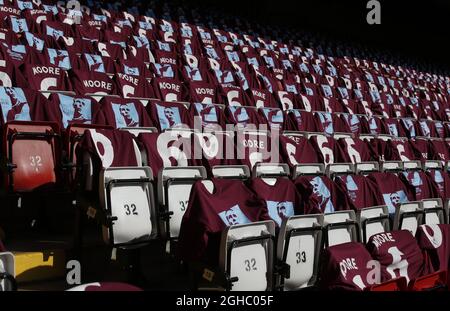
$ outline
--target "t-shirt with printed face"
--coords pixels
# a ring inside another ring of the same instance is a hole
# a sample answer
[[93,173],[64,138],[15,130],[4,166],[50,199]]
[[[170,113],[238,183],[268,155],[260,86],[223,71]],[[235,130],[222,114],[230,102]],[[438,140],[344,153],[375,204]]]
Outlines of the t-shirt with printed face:
[[409,202],[414,200],[413,196],[408,190],[399,177],[392,173],[386,172],[376,172],[369,175],[368,174],[368,178],[373,181],[379,188],[381,195],[380,201],[384,201],[384,204],[387,205],[390,214],[394,214],[396,210],[400,204]]
[[170,128],[192,128],[192,122],[191,117],[188,110],[183,104],[170,102],[149,102],[146,107],[148,113],[151,119],[154,126],[156,126],[159,131],[163,131]]
[[291,180],[284,178],[272,178],[268,180],[264,178],[255,178],[250,181],[249,188],[253,190],[258,196],[266,202],[269,215],[275,222],[277,226],[281,226],[282,221],[294,215],[298,215],[303,214],[300,208],[301,197],[300,196]]
[[220,237],[223,230],[232,225],[246,224],[257,221],[270,220],[270,217],[265,202],[259,198],[239,180],[217,179],[211,179],[214,188],[211,194],[202,181],[195,182],[192,188],[187,209],[183,217],[179,235],[178,252],[180,259],[187,261],[198,260],[202,259],[212,264],[217,264],[218,260]]
[[89,97],[73,96],[62,94],[53,94],[49,97],[49,101],[45,108],[48,119],[57,123],[64,129],[73,124],[103,124],[104,122],[103,118],[98,113],[100,109],[100,105],[93,99]]
[[331,179],[326,176],[300,176],[294,182],[302,198],[303,204],[303,209],[305,214],[326,213],[330,213],[341,210],[348,210],[351,206],[346,193],[336,186],[336,185]]
[[0,109],[1,113],[0,124],[3,125],[11,121],[46,121],[47,119],[44,109],[46,107],[47,101],[43,95],[30,89],[26,89],[7,87],[0,87]]
[[150,127],[153,125],[147,113],[143,104],[139,101],[123,98],[118,98],[104,97],[100,102],[102,111],[105,119],[105,124],[113,126],[114,128],[133,127]]

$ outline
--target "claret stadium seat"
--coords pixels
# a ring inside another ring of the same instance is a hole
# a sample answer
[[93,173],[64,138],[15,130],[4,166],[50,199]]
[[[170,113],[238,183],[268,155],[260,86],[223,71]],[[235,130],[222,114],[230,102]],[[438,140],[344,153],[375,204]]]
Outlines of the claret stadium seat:
[[68,126],[64,134],[64,149],[66,153],[66,158],[67,166],[72,167],[72,169],[69,174],[69,183],[71,186],[75,182],[75,178],[77,162],[77,157],[76,150],[77,146],[82,139],[86,130],[93,129],[107,129],[112,130],[113,128],[109,126],[90,124],[79,124],[75,123]]

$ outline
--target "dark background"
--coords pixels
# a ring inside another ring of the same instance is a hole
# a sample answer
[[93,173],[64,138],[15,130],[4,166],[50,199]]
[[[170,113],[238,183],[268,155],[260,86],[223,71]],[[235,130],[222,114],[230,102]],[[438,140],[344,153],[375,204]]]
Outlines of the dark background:
[[432,64],[450,70],[450,55],[448,45],[450,38],[450,1],[444,0],[411,1],[401,0],[379,0],[381,4],[381,25],[367,25],[366,16],[369,11],[366,7],[368,0],[300,0],[294,1],[272,0],[195,0],[193,2],[202,7],[212,7],[234,15],[241,16],[263,24],[283,25],[326,35],[331,38],[356,41],[370,47],[386,50],[424,64]]

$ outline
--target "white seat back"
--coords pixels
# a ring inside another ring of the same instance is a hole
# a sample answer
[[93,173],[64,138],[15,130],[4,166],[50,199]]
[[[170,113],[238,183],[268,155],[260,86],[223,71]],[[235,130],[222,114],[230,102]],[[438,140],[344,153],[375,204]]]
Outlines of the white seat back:
[[422,169],[422,165],[420,161],[407,161],[403,162],[403,169],[408,170],[420,170]]
[[356,216],[354,210],[346,210],[344,211],[339,211],[331,213],[324,214],[324,221],[323,225],[325,230],[325,236],[326,246],[331,246],[340,244],[359,240],[359,230],[358,226],[356,222]]
[[388,209],[386,205],[376,206],[364,208],[359,211],[357,215],[357,218],[361,228],[362,236],[362,242],[366,243],[372,235],[384,232],[389,231],[389,213]]
[[318,261],[320,254],[322,243],[322,233],[323,215],[320,214],[316,215],[305,215],[293,216],[283,221],[280,228],[277,247],[277,257],[278,261],[289,265],[289,277],[280,277],[276,282],[285,290],[296,290],[314,285],[317,279],[318,267]]
[[324,138],[328,137],[323,133],[321,132],[304,132],[304,136],[308,139],[314,136],[320,136]]
[[441,161],[435,160],[428,160],[423,163],[424,170],[436,169],[441,170],[443,168],[442,163]]
[[156,133],[158,132],[156,128],[154,127],[122,127],[124,128],[120,128],[120,130],[125,130],[137,137],[139,134],[144,133]]
[[386,171],[402,171],[403,169],[403,162],[399,161],[386,161],[381,163],[381,171],[385,172]]
[[392,136],[385,134],[378,134],[377,137],[378,138],[384,141],[387,141],[392,139]]
[[247,165],[217,165],[212,168],[212,173],[214,177],[221,178],[249,178],[250,176],[250,171]]
[[378,162],[362,162],[360,163],[356,163],[355,168],[357,174],[363,174],[373,172],[375,171],[376,172],[380,171],[379,164]]
[[331,164],[328,164],[326,168],[326,175],[330,177],[333,175],[349,174],[353,174],[355,173],[355,169],[353,164],[351,163],[335,163]]
[[283,163],[256,163],[254,167],[253,166],[253,171],[252,173],[253,177],[259,177],[267,175],[276,176],[289,176],[290,173],[288,165]]
[[187,208],[192,186],[197,179],[205,179],[207,175],[204,167],[198,166],[192,166],[190,167],[167,167],[160,170],[158,177],[158,202],[169,216],[165,224],[165,232],[162,232],[166,238],[177,238],[179,234],[182,219]]
[[334,133],[333,134],[333,138],[337,140],[341,138],[353,138],[353,134],[351,133],[340,132],[336,132]]
[[394,218],[394,230],[409,230],[414,237],[417,230],[418,225],[422,223],[423,207],[422,202],[416,201],[414,202],[410,202],[401,204],[396,210]]
[[109,226],[104,226],[103,234],[105,242],[115,245],[132,244],[142,242],[157,236],[157,225],[152,182],[152,170],[148,167],[119,167],[101,170],[99,187],[100,191],[100,201],[103,208],[110,216],[114,218]]
[[424,224],[430,225],[433,224],[442,224],[446,223],[444,207],[443,204],[442,199],[438,198],[434,198],[432,199],[426,199],[422,200],[422,205],[425,213],[424,214],[425,219],[424,220]]
[[273,256],[274,252],[273,245],[273,239],[275,235],[275,225],[273,221],[263,221],[249,224],[232,226],[223,231],[221,241],[219,263],[220,269],[231,278],[239,278],[231,286],[231,291],[264,291],[272,289],[272,284]]
[[371,140],[377,137],[375,136],[377,135],[371,134],[360,134],[359,137],[361,140],[368,139],[366,140]]
[[285,131],[281,134],[284,136],[289,138],[296,137],[303,138],[305,137],[304,132],[294,131]]
[[325,167],[323,163],[314,163],[310,164],[299,164],[294,167],[293,179],[297,178],[298,176],[305,175],[319,175],[324,174],[325,171]]

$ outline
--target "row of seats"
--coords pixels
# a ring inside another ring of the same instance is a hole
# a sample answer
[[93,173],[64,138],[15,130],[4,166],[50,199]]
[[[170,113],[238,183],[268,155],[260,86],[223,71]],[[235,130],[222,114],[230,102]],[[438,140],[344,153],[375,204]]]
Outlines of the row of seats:
[[[295,181],[299,193],[293,192],[292,184],[281,176],[286,175],[287,166],[271,165],[257,165],[254,173],[256,178],[250,181],[250,187],[254,190],[262,186],[256,194],[265,199],[265,204],[252,197],[255,193],[247,190],[242,181],[248,173],[248,168],[225,166],[215,168],[216,178],[207,180],[205,170],[201,167],[166,168],[160,173],[157,187],[159,210],[155,208],[151,200],[151,171],[147,168],[116,168],[103,170],[100,182],[100,194],[102,205],[106,209],[105,240],[115,246],[141,244],[144,240],[156,237],[158,231],[154,215],[159,213],[163,236],[170,241],[179,239],[178,246],[174,250],[182,260],[197,262],[206,258],[207,271],[212,271],[211,264],[215,263],[221,272],[230,273],[221,284],[229,289],[272,289],[272,277],[265,279],[267,267],[252,264],[251,258],[258,262],[274,250],[275,244],[271,244],[278,230],[279,241],[285,242],[286,236],[294,232],[282,234],[283,230],[294,230],[296,226],[312,226],[308,230],[304,228],[298,232],[312,231],[314,235],[325,232],[319,246],[328,247],[352,241],[369,241],[371,236],[388,231],[391,226],[389,220],[391,209],[386,205],[353,210],[336,211],[329,208],[330,204],[339,204],[330,195],[338,196],[336,186],[330,188],[330,178],[319,174],[323,167],[319,165],[299,166],[298,171],[301,175]],[[393,229],[408,229],[414,235],[422,222],[430,226],[448,222],[448,207],[444,207],[440,198],[410,202],[402,196],[396,204]],[[242,246],[254,245],[235,252],[237,262],[242,264],[241,256],[251,255],[247,269],[243,265],[233,270],[233,263],[227,263],[234,249]],[[305,181],[309,182],[312,195],[317,195],[305,202],[304,192]],[[297,272],[302,280],[311,271],[302,267]],[[304,253],[314,258],[317,251],[315,244]],[[254,282],[255,275],[246,275],[245,271],[259,271],[256,276],[266,282]],[[336,175],[342,167],[328,169],[329,174]],[[384,175],[377,176],[386,182],[390,173],[377,173]],[[228,210],[224,210],[216,215],[214,211],[221,210],[228,205],[234,205]],[[272,259],[261,263],[272,267]],[[310,282],[309,277],[304,284],[295,283],[298,288]],[[306,213],[317,212],[326,214],[293,215]],[[291,254],[291,260],[304,255]],[[310,205],[317,205],[320,209],[312,210]],[[317,268],[317,262],[307,262]],[[262,210],[265,205],[267,209],[266,215]],[[351,173],[346,167],[345,174]],[[237,281],[234,274],[240,275]],[[218,224],[219,218],[224,223]],[[256,288],[254,284],[262,286]],[[256,254],[261,254],[255,259]]]
[[[369,117],[362,115],[344,112],[331,113],[326,111],[290,109],[286,110],[268,107],[258,108],[249,106],[233,105],[229,106],[201,103],[175,102],[166,102],[150,98],[124,98],[94,94],[90,96],[74,96],[68,92],[63,91],[53,92],[41,92],[44,96],[38,92],[25,88],[0,87],[0,97],[2,101],[1,110],[3,117],[0,122],[4,124],[11,121],[48,121],[57,123],[61,129],[65,129],[71,124],[84,124],[109,125],[115,128],[130,127],[156,127],[160,132],[170,128],[185,127],[189,128],[200,127],[206,129],[225,130],[228,123],[240,128],[253,128],[265,125],[268,129],[311,132],[322,132],[328,135],[332,135],[336,133],[347,133],[357,136],[366,134],[387,135],[398,137],[414,138],[418,137],[435,138],[446,138],[450,129],[450,122],[445,122],[425,120],[417,120],[409,118],[388,118],[373,115]],[[199,124],[194,123],[197,115]]]
[[[292,106],[291,108],[307,108],[304,99],[301,106],[297,106],[295,98],[301,93],[313,97],[313,103],[318,101],[318,96],[325,96],[327,101],[337,102],[333,99],[340,97],[347,102],[354,99],[361,101],[378,113],[390,117],[403,117],[426,118],[447,121],[446,114],[446,108],[440,106],[447,102],[445,88],[443,94],[438,92],[429,94],[418,87],[418,83],[411,80],[404,85],[394,75],[405,75],[402,70],[399,71],[385,65],[371,64],[365,61],[342,59],[336,60],[332,57],[317,55],[313,49],[303,49],[299,47],[292,47],[268,40],[245,37],[240,38],[237,34],[222,32],[216,29],[213,36],[208,30],[201,27],[194,28],[189,25],[182,25],[180,29],[189,29],[184,47],[193,45],[196,41],[191,39],[198,33],[204,46],[206,43],[206,53],[203,57],[206,63],[210,64],[215,73],[206,71],[204,76],[212,75],[217,77],[230,76],[225,80],[219,77],[220,83],[234,84],[233,80],[242,80],[239,87],[244,91],[253,90],[248,94],[253,97],[263,93],[262,100],[253,98],[258,107],[258,102],[267,103],[271,102],[267,97],[278,97],[281,102]],[[45,71],[44,75],[48,77],[49,72],[58,72],[60,77],[56,77],[56,81],[65,80],[65,70],[75,68],[75,76],[89,76],[85,69],[94,69],[95,74],[90,74],[87,83],[95,81],[97,85],[112,85],[105,75],[100,75],[106,71],[97,69],[107,67],[112,68],[120,66],[119,73],[123,79],[119,78],[122,82],[137,80],[136,75],[141,76],[146,70],[145,65],[132,64],[134,60],[126,65],[122,63],[110,66],[104,65],[102,58],[115,58],[121,55],[120,51],[130,43],[125,40],[107,46],[119,51],[115,53],[102,50],[98,51],[100,55],[88,54],[78,59],[82,60],[86,65],[74,67],[70,65],[70,54],[65,50],[51,49],[51,51],[47,49],[36,57],[29,56],[32,52],[28,53],[25,48],[7,49],[6,54],[14,52],[16,57],[21,51],[27,55],[27,59],[21,61],[30,68],[26,71]],[[171,56],[165,55],[154,60],[151,68],[158,67],[156,71],[165,73],[170,72],[172,74],[163,74],[162,77],[171,80],[172,84],[182,88],[175,76],[175,72],[182,71],[182,76],[188,76],[190,83],[200,83],[204,86],[215,79],[200,79],[195,77],[201,76],[202,67],[199,60],[200,55],[183,54],[184,52],[180,52],[180,58],[185,60],[184,68],[170,68],[171,64],[177,64],[178,55],[169,48],[159,52],[164,53],[175,53]],[[64,38],[68,41],[75,42],[71,36],[69,41],[64,35],[70,35],[70,30],[75,22],[69,18],[71,24],[64,19],[58,22],[41,21],[47,27],[41,27],[49,34]],[[122,22],[114,26],[114,32],[108,32],[110,36],[114,35],[125,38],[131,37],[129,33],[130,27],[138,18],[127,13],[119,17]],[[163,20],[157,21],[151,18],[144,18],[147,28],[160,26],[163,33],[174,35],[179,27],[176,23]],[[282,72],[292,70],[293,66],[283,68],[275,68],[273,62],[279,57],[287,57],[286,62],[300,62],[301,77],[294,73],[293,78],[288,78],[289,74]],[[248,55],[250,48],[255,50],[251,57],[246,55],[241,57],[247,58],[249,65],[238,57],[237,51],[233,51],[234,45],[241,47],[247,40],[250,46],[244,45]],[[210,48],[214,50],[214,40],[222,40],[224,45],[228,44],[229,48],[225,47],[223,51],[210,52]],[[406,98],[395,99],[402,93],[394,87],[395,92],[386,92],[382,89],[388,89],[392,86],[396,86],[404,91]],[[58,85],[45,85],[51,89],[71,89],[67,83],[62,82]],[[370,69],[396,78],[387,82],[387,78],[381,75],[375,77],[369,73]],[[338,69],[342,74],[342,86],[334,90],[332,89],[339,84],[336,80]],[[138,41],[144,38],[148,41],[147,29],[138,28],[146,31],[133,39]],[[61,10],[56,6],[52,8],[45,7],[43,11],[57,12]],[[90,37],[86,38],[82,35],[81,41],[91,42],[99,39]],[[102,20],[97,26],[100,30],[92,27],[101,33],[109,31],[102,28]],[[223,52],[227,53],[228,59],[225,58],[225,65],[219,64],[224,59],[219,56]],[[115,91],[106,87],[102,90],[97,89],[97,92],[103,92],[110,93]],[[77,88],[77,92],[83,95],[87,92],[83,87]],[[161,59],[173,59],[167,64],[160,64]],[[271,69],[280,69],[282,74],[271,73]],[[419,97],[411,96],[410,91],[413,93],[417,91]],[[262,67],[258,62],[258,58],[264,59]],[[440,79],[436,87],[440,87],[444,80]],[[105,13],[104,17],[107,21],[111,15]],[[19,74],[18,70],[9,69],[15,74]],[[20,16],[23,8],[19,7],[18,11]],[[237,74],[240,78],[234,79],[233,74]],[[149,44],[143,48],[150,51]],[[21,20],[14,16],[14,22]],[[407,72],[413,76],[417,74],[414,72]],[[285,84],[280,89],[278,83]],[[264,49],[260,49],[259,45],[264,45]],[[354,90],[356,95],[349,95],[349,91],[353,94]],[[419,99],[425,102],[419,105]],[[102,48],[105,48],[105,43],[101,43]],[[41,89],[39,82],[36,87]],[[352,69],[346,69],[349,64]],[[57,32],[54,28],[59,25]],[[143,90],[140,95],[147,93]],[[52,24],[52,28],[45,24]],[[288,79],[293,81],[287,84]],[[57,57],[59,62],[54,62]],[[182,100],[180,95],[177,100]],[[322,78],[314,78],[315,75]],[[196,94],[191,92],[192,97]],[[360,67],[365,69],[352,68]],[[165,66],[164,71],[161,66]],[[437,80],[437,76],[432,78]],[[41,57],[45,58],[38,61]],[[382,91],[381,95],[378,89]],[[225,71],[229,72],[228,76]],[[9,62],[6,62],[7,67]]]
[[[436,139],[395,139],[389,136],[362,135],[358,138],[352,138],[350,134],[335,133],[334,137],[327,137],[323,133],[303,132],[285,132],[278,136],[266,131],[237,131],[201,132],[188,129],[171,129],[159,134],[154,128],[124,127],[118,130],[109,125],[73,124],[69,125],[66,131],[61,133],[56,124],[49,122],[35,122],[13,121],[6,124],[4,128],[3,139],[5,166],[5,184],[11,192],[26,192],[44,190],[73,184],[77,160],[77,149],[80,143],[88,145],[84,147],[94,153],[100,161],[99,167],[132,166],[145,165],[151,167],[155,178],[163,168],[178,166],[204,166],[209,176],[213,175],[213,167],[217,165],[247,165],[251,170],[257,162],[285,163],[293,170],[297,164],[314,163],[322,163],[326,165],[336,163],[354,163],[375,161],[382,164],[384,169],[394,165],[399,169],[403,169],[402,161],[416,161],[423,162],[426,170],[432,169],[442,171],[442,165],[450,160],[447,141]],[[432,177],[433,181],[439,184],[443,183],[446,172]],[[113,122],[117,122],[112,115],[115,108],[105,109],[105,114]],[[446,199],[448,188],[441,186],[438,194]],[[145,115],[146,111],[141,111],[141,117]],[[137,151],[135,157],[129,156]]]

